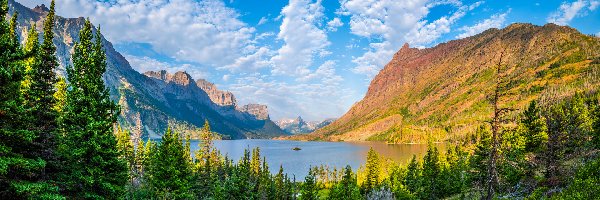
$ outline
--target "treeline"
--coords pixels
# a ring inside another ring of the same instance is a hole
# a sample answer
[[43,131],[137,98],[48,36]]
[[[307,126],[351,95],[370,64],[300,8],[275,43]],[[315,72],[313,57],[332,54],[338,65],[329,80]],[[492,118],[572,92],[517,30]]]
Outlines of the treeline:
[[349,167],[344,172],[343,179],[337,169],[330,170],[326,167],[313,168],[301,188],[305,189],[316,188],[306,194],[314,195],[321,199],[600,199],[600,112],[599,95],[595,93],[587,94],[577,93],[568,98],[555,100],[541,108],[534,100],[512,123],[504,123],[500,126],[495,159],[492,159],[494,144],[491,125],[483,125],[473,134],[448,148],[445,153],[439,152],[435,146],[429,145],[428,151],[420,161],[414,155],[410,162],[404,166],[383,158],[371,149],[368,153],[366,165],[358,170],[355,176]]

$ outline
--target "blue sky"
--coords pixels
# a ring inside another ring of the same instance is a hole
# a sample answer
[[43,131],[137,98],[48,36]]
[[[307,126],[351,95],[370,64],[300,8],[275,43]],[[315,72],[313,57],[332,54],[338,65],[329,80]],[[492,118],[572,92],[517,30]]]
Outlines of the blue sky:
[[[319,120],[340,116],[364,96],[370,81],[404,43],[409,43],[411,47],[428,48],[442,42],[467,37],[481,32],[489,28],[501,28],[517,21],[542,25],[550,22],[573,27],[586,34],[600,34],[600,0],[553,1],[549,0],[489,1],[426,0],[229,0],[60,0],[56,4],[58,14],[67,17],[89,16],[93,23],[102,25],[103,33],[128,60],[137,71],[144,72],[150,70],[187,71],[196,79],[203,78],[215,83],[220,89],[232,91],[238,100],[238,104],[257,103],[268,105],[271,118],[275,120],[300,116],[308,120]],[[48,4],[48,0],[16,0],[30,7],[43,3]]]

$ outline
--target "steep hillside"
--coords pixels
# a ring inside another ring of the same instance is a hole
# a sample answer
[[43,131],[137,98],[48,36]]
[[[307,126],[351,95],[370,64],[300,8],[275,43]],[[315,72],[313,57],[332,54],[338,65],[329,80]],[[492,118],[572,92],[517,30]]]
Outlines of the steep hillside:
[[371,82],[367,94],[344,115],[333,123],[305,137],[298,137],[298,139],[329,140],[380,140],[398,143],[423,143],[429,138],[439,141],[461,137],[474,130],[482,123],[491,117],[491,106],[488,100],[494,86],[496,74],[494,70],[495,66],[500,62],[507,82],[508,95],[502,99],[503,105],[518,109],[522,109],[529,100],[554,98],[570,94],[577,90],[598,90],[600,78],[600,38],[585,35],[572,28],[550,24],[539,26],[528,24],[513,24],[503,29],[490,29],[475,36],[440,44],[431,48],[421,49],[411,48],[406,44],[394,55],[392,59]]
[[[118,121],[125,127],[136,126],[141,122],[143,138],[159,137],[169,124],[192,128],[202,126],[205,120],[209,120],[212,130],[233,139],[248,138],[266,138],[286,134],[270,120],[265,106],[260,117],[256,117],[253,113],[237,110],[235,106],[235,98],[231,93],[218,91],[213,84],[202,80],[197,83],[186,73],[181,72],[171,75],[174,81],[167,81],[145,76],[132,69],[127,60],[118,52],[114,49],[111,43],[103,38],[103,43],[107,56],[107,70],[104,76],[105,83],[110,90],[111,98],[116,101],[122,106],[121,115]],[[57,56],[60,62],[58,73],[65,76],[65,66],[70,64],[70,56],[74,43],[78,40],[79,30],[84,25],[85,18],[67,18],[57,17],[56,22],[54,43],[57,47]],[[15,11],[19,12],[18,23],[18,29],[21,41],[27,38],[27,31],[34,22],[40,33],[48,9],[44,6],[39,6],[33,9],[26,8],[13,0],[9,0],[10,15]]]

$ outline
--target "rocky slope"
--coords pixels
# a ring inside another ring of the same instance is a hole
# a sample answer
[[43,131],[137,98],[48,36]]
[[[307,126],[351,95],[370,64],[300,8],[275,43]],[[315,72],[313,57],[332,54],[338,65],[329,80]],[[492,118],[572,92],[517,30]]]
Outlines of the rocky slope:
[[[193,128],[203,126],[204,120],[208,120],[213,130],[233,139],[246,138],[265,138],[283,135],[286,134],[269,119],[266,109],[257,117],[252,113],[236,110],[235,97],[230,93],[224,92],[219,98],[219,92],[213,84],[209,89],[206,84],[196,83],[187,73],[181,72],[173,74],[156,74],[161,78],[152,78],[139,73],[131,68],[127,60],[113,48],[112,44],[103,38],[102,40],[107,56],[107,70],[104,76],[105,83],[110,90],[111,98],[116,101],[122,106],[121,115],[118,121],[125,127],[138,125],[137,121],[141,122],[144,138],[149,138],[159,137],[169,124],[182,125]],[[78,34],[85,21],[84,17],[76,18],[67,18],[57,17],[56,22],[54,43],[57,47],[57,54],[60,64],[58,74],[65,75],[65,66],[70,65],[70,57],[74,43],[78,40]],[[31,27],[31,23],[35,23],[40,33],[42,30],[44,18],[47,13],[45,6],[40,6],[34,9],[30,9],[21,5],[13,0],[9,0],[10,14],[15,11],[19,12],[18,23],[19,21],[18,31],[22,40],[27,39],[27,29]],[[199,85],[203,85],[205,91]]]
[[295,119],[285,119],[279,120],[275,122],[281,129],[287,133],[292,134],[303,134],[310,133],[318,129],[326,126],[336,120],[334,119],[326,119],[322,121],[305,121],[299,116]]
[[382,140],[397,143],[422,143],[431,138],[438,141],[460,138],[472,132],[481,124],[490,119],[492,108],[488,100],[494,87],[496,74],[494,69],[500,63],[503,79],[506,84],[506,96],[502,98],[502,105],[521,110],[531,100],[540,99],[544,102],[580,91],[598,90],[600,78],[600,38],[585,35],[572,28],[550,24],[542,26],[516,23],[502,29],[490,29],[475,36],[440,44],[432,48],[418,49],[404,45],[371,82],[364,99],[357,103],[344,115],[333,123],[306,136],[297,139],[328,140]]

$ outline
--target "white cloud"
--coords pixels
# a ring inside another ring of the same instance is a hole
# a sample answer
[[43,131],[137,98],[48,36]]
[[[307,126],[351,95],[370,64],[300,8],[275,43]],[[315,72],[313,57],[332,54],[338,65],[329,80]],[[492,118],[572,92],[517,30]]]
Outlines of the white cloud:
[[336,72],[335,68],[336,62],[334,61],[330,60],[326,61],[321,65],[312,73],[306,75],[297,79],[298,80],[302,82],[317,81],[321,83],[332,85],[336,84],[342,81],[343,80],[341,76],[337,75]]
[[456,37],[458,38],[463,38],[475,35],[484,31],[491,28],[500,28],[503,26],[506,19],[507,14],[510,13],[510,10],[504,13],[500,13],[493,15],[489,18],[482,21],[472,26],[464,26],[458,30],[464,31],[460,34]]
[[327,23],[327,26],[328,30],[333,31],[333,32],[337,31],[337,28],[342,26],[344,25],[342,21],[341,21],[339,17],[338,19],[337,17]]
[[267,57],[273,52],[265,47],[261,47],[253,53],[242,57],[237,58],[232,64],[226,65],[224,67],[220,67],[217,69],[226,69],[232,72],[243,71],[255,71],[261,68],[268,67],[270,63]]
[[210,76],[206,70],[202,70],[198,67],[194,65],[186,63],[179,65],[174,65],[164,62],[159,61],[155,59],[145,56],[142,57],[129,55],[123,55],[128,61],[132,67],[132,68],[141,73],[149,71],[156,71],[165,70],[170,73],[174,73],[180,71],[185,71],[189,74],[196,80],[203,78]]
[[586,11],[593,11],[598,7],[599,3],[598,1],[579,0],[574,2],[570,3],[565,2],[561,4],[557,11],[550,14],[547,19],[547,22],[556,24],[561,25],[567,25],[572,20],[576,17],[584,16],[587,15]]
[[235,94],[239,104],[256,103],[265,104],[269,106],[269,113],[272,119],[277,120],[277,119],[294,117],[299,115],[306,119],[313,120],[322,120],[326,118],[342,116],[356,99],[356,94],[351,90],[343,88],[337,80],[330,83],[287,83],[269,79],[269,77],[262,76],[259,74],[255,74],[236,79],[234,84],[229,85],[227,89]]
[[277,54],[270,60],[273,66],[272,74],[284,74],[293,76],[296,75],[302,75],[309,72],[308,68],[313,62],[313,56],[322,54],[330,43],[325,32],[318,27],[323,17],[323,8],[320,0],[313,2],[309,0],[290,0],[289,4],[281,10],[281,15],[283,18],[277,38],[284,41],[284,45],[277,50]]
[[[474,9],[483,3],[481,2],[476,2],[470,5],[464,5],[459,1],[440,1],[430,2],[427,0],[410,0],[406,1],[388,0],[375,1],[371,0],[367,1],[363,0],[342,0],[339,14],[350,16],[350,28],[352,33],[356,35],[368,38],[372,41],[369,45],[369,50],[362,55],[353,59],[353,62],[357,65],[352,70],[353,72],[366,75],[369,79],[378,73],[379,70],[391,59],[393,54],[406,42],[419,47],[430,44],[446,33],[450,32],[452,26],[469,11]],[[424,19],[428,14],[431,8],[440,5],[451,5],[457,7],[457,11],[447,16],[443,16],[431,22]]]
[[197,1],[193,0],[109,0],[105,1],[87,0],[62,0],[57,2],[57,9],[60,16],[73,17],[85,16],[90,17],[93,23],[102,25],[103,33],[111,42],[134,42],[151,44],[154,51],[170,56],[178,60],[191,61],[204,65],[217,66],[229,64],[242,55],[241,50],[245,48],[256,30],[238,19],[239,15],[235,10],[227,7],[222,1],[216,0]]
[[268,19],[266,17],[262,17],[259,21],[257,25],[262,25],[268,22]]
[[590,11],[594,11],[600,4],[600,2],[598,1],[591,1],[590,4],[590,8],[589,6]]

